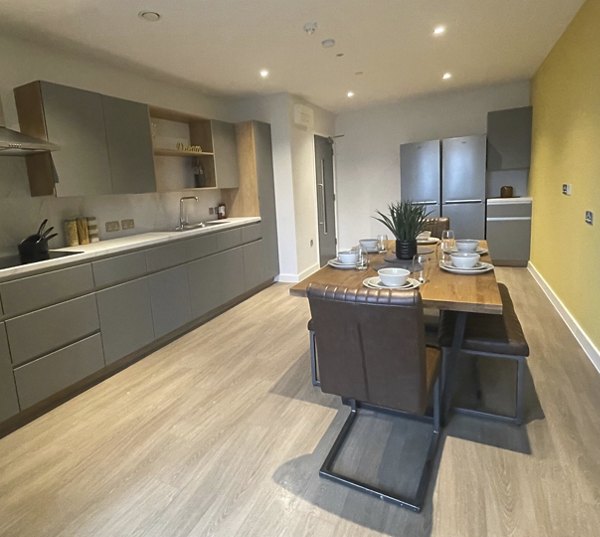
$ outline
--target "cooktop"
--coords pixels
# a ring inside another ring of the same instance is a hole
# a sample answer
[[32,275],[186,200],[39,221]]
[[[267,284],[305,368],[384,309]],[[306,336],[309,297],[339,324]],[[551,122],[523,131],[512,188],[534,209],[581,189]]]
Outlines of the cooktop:
[[[14,256],[0,257],[0,270],[3,269],[24,265],[26,263],[22,263],[20,257],[17,255]],[[53,251],[49,251],[49,259],[54,259],[76,254],[80,253],[82,252],[75,252]],[[32,263],[40,262],[36,261]]]

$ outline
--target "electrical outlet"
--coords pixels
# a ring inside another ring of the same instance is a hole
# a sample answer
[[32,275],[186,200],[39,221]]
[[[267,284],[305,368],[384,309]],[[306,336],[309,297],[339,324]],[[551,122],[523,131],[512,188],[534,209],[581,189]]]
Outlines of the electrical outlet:
[[125,219],[121,220],[121,227],[123,230],[132,229],[135,227],[134,220],[135,219]]
[[593,212],[588,210],[588,211],[585,212],[585,222],[588,224],[593,225]]
[[565,195],[570,196],[572,192],[572,185],[570,184],[564,183],[566,184],[562,184],[562,194]]
[[214,208],[213,207],[209,207],[209,215],[213,215],[215,212]]
[[106,232],[115,232],[120,230],[120,225],[119,221],[109,221],[105,223],[105,226]]

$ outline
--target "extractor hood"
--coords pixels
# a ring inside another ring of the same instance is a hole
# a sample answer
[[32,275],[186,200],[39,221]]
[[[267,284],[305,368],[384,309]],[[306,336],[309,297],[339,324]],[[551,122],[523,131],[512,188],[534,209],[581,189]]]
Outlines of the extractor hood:
[[59,150],[58,146],[47,141],[34,138],[8,128],[0,124],[0,156],[24,156],[31,154]]

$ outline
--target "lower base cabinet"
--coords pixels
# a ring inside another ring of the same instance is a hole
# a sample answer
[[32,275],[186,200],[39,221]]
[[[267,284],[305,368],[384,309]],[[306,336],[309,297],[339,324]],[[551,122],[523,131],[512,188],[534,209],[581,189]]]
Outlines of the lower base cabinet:
[[70,386],[103,368],[104,364],[101,337],[99,333],[86,338],[17,368],[14,371],[15,378],[21,409],[23,410]]
[[230,301],[245,292],[244,260],[243,257],[243,247],[236,247],[219,254],[221,269],[221,283],[223,295],[223,303]]
[[10,357],[6,332],[4,323],[0,323],[0,422],[11,417],[19,412],[19,408],[12,366]]
[[187,267],[182,265],[151,275],[148,280],[150,292],[152,313],[155,337],[159,338],[177,329],[191,321],[191,313],[190,294],[187,271]]
[[251,290],[261,284],[266,280],[264,266],[264,261],[265,259],[262,239],[245,245],[243,247],[244,279],[246,291]]
[[223,302],[223,294],[221,281],[222,263],[222,254],[216,254],[198,260],[188,264],[188,275],[192,316],[193,318],[197,318],[220,306]]
[[97,292],[97,300],[99,317],[106,364],[110,364],[151,343],[154,339],[154,332],[151,301],[148,282],[148,278],[141,278]]

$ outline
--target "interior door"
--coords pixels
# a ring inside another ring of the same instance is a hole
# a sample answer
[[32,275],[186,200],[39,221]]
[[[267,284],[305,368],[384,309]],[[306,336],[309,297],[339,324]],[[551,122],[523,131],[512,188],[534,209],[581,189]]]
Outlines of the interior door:
[[335,201],[334,192],[333,159],[333,140],[319,136],[315,136],[315,154],[318,222],[319,242],[319,254],[320,266],[324,266],[328,260],[336,257]]

